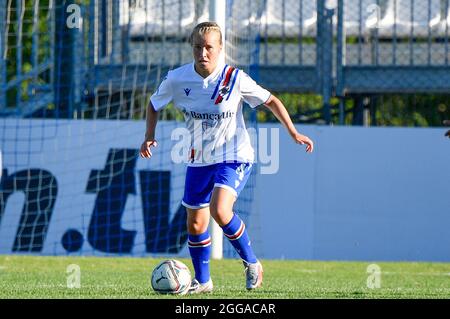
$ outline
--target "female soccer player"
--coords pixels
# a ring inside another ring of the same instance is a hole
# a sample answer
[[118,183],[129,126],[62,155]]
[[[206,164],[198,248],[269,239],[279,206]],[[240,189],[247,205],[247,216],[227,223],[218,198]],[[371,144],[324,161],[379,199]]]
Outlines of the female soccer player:
[[193,30],[190,39],[193,50],[194,61],[169,72],[156,91],[151,97],[147,112],[145,139],[140,150],[141,157],[148,158],[152,156],[150,148],[157,146],[155,131],[159,111],[171,101],[183,112],[191,138],[190,158],[187,168],[184,195],[182,202],[187,210],[188,245],[195,273],[195,277],[192,282],[190,293],[198,293],[211,292],[213,288],[209,266],[211,240],[208,231],[210,214],[222,228],[224,233],[243,260],[246,276],[246,288],[250,290],[260,287],[262,283],[263,269],[252,249],[247,231],[243,222],[233,211],[233,205],[243,188],[249,176],[254,158],[254,153],[245,124],[242,111],[243,100],[253,108],[262,104],[269,108],[277,118],[286,128],[296,143],[306,144],[306,152],[313,152],[313,142],[306,136],[298,133],[281,101],[268,91],[258,85],[243,71],[223,63],[219,58],[222,50],[222,34],[219,26],[213,22],[199,23]]

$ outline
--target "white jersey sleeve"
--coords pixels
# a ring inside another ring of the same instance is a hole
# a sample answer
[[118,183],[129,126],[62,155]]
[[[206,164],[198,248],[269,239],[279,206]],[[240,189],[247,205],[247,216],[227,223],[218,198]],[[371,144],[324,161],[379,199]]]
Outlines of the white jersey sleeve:
[[264,103],[268,100],[271,95],[271,93],[267,90],[258,85],[249,75],[242,71],[241,70],[241,75],[239,81],[239,88],[242,96],[245,102],[249,104],[253,108],[254,108]]
[[160,84],[156,92],[151,96],[150,100],[156,112],[162,109],[167,105],[173,100],[173,93],[172,86],[170,80],[170,72],[169,72]]

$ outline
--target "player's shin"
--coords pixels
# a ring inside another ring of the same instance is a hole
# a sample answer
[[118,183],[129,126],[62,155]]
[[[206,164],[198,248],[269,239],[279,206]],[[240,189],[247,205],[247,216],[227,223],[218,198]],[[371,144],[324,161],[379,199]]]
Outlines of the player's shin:
[[255,255],[251,246],[251,242],[247,231],[246,231],[244,222],[235,214],[233,212],[233,216],[230,222],[226,225],[222,227],[223,231],[225,235],[236,250],[242,259],[248,263],[256,263],[257,259]]
[[206,283],[210,278],[210,274],[209,263],[211,251],[211,240],[208,230],[204,233],[199,235],[188,235],[188,244],[191,257],[193,265],[195,272],[195,277],[199,283]]

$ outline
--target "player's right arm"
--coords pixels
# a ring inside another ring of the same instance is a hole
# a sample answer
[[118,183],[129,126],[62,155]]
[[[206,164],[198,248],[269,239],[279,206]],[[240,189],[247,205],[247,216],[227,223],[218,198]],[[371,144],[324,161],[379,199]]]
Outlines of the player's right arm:
[[172,101],[173,97],[173,92],[172,87],[170,83],[169,73],[162,81],[159,86],[158,90],[151,96],[146,112],[146,129],[144,141],[141,145],[140,152],[141,157],[145,158],[149,158],[152,156],[151,147],[157,147],[157,142],[155,138],[155,133],[159,112],[163,108]]
[[153,106],[151,100],[147,106],[146,123],[146,130],[144,142],[142,144],[140,149],[140,153],[141,157],[146,158],[150,158],[152,155],[150,147],[157,147],[157,142],[155,139],[155,133],[158,116],[159,112],[155,110]]

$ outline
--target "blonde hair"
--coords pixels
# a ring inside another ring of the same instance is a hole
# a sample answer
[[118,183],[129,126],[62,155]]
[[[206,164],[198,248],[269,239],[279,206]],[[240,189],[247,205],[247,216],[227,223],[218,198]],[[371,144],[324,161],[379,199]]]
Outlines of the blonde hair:
[[222,34],[220,26],[215,22],[204,22],[195,26],[191,34],[189,40],[189,42],[192,46],[193,42],[193,39],[195,34],[201,35],[202,36],[207,33],[212,32],[214,31],[219,33],[220,37],[219,41],[222,46]]

